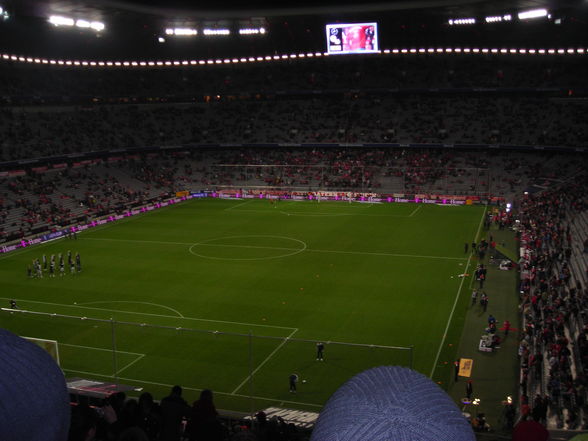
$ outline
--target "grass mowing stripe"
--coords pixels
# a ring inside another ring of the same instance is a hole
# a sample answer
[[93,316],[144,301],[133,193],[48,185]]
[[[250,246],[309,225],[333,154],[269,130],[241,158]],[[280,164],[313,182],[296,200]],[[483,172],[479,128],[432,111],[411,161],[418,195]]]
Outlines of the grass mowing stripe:
[[248,377],[233,390],[232,394],[236,394],[237,391],[252,378],[259,369],[265,365],[267,361],[269,361],[278,350],[299,330],[295,329],[292,333],[281,342],[258,366]]
[[[458,301],[465,278],[464,276],[461,281],[455,297],[452,309],[448,319],[438,351],[433,364],[431,372],[429,376],[432,378],[435,370],[449,329]],[[473,240],[477,242],[477,241],[486,212],[486,207],[485,207],[480,220],[477,231]],[[469,255],[466,265],[464,271],[466,275],[471,261],[472,254]]]

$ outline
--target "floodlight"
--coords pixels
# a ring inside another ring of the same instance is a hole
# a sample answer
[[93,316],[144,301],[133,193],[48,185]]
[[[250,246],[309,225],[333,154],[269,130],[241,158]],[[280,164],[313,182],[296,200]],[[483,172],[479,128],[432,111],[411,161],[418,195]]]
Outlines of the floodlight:
[[193,36],[198,34],[198,30],[191,28],[168,28],[164,30],[167,35],[186,36]]
[[92,21],[91,23],[90,21],[90,28],[91,28],[99,32],[103,30],[104,30],[105,26],[104,23],[96,21]]
[[492,23],[506,21],[511,21],[512,17],[510,14],[504,14],[506,15],[490,16],[485,17],[485,19],[486,23]]
[[230,30],[225,28],[211,29],[207,28],[203,30],[203,34],[207,36],[228,35],[230,35]]
[[449,25],[472,25],[476,23],[476,19],[474,18],[460,18],[456,19],[449,19],[448,22]]
[[75,23],[73,19],[61,16],[50,16],[48,21],[55,26],[74,26]]
[[239,29],[239,34],[242,35],[257,35],[262,34],[262,35],[266,33],[266,29],[262,27],[258,28],[245,28]]
[[175,35],[185,35],[183,36],[197,35],[197,33],[198,33],[196,29],[188,28],[177,28],[174,30]]
[[102,31],[105,27],[104,23],[96,21],[90,21],[83,19],[74,20],[73,18],[58,16],[53,15],[49,17],[48,21],[55,26],[66,26],[70,27],[75,26],[80,28],[93,29],[98,32]]
[[518,16],[519,20],[523,20],[537,18],[545,17],[548,15],[548,11],[545,9],[536,9],[532,10],[525,11],[518,13]]

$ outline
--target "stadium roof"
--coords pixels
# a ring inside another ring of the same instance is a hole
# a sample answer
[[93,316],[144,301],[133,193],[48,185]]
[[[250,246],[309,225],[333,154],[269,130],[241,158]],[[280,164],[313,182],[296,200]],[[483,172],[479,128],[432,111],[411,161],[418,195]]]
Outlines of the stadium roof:
[[[380,48],[407,45],[442,45],[483,43],[489,45],[528,45],[538,39],[544,45],[586,44],[585,21],[588,14],[588,2],[580,0],[369,0],[362,2],[347,0],[282,0],[278,2],[266,0],[253,0],[237,4],[221,0],[202,0],[198,2],[181,0],[0,0],[0,5],[11,18],[0,21],[0,51],[24,56],[110,59],[181,58],[186,57],[261,56],[293,52],[320,51],[325,49],[325,23],[379,21]],[[525,25],[523,30],[516,24],[501,26],[483,26],[483,17],[542,7],[547,8],[554,14],[549,23]],[[79,29],[74,32],[57,29],[46,21],[52,15],[103,22],[106,30],[98,34]],[[170,27],[193,28],[199,31],[197,38],[165,39],[165,29]],[[234,29],[252,26],[264,27],[267,31],[264,36],[239,38]],[[475,26],[449,29],[448,18],[477,17],[480,22]],[[202,38],[203,28],[232,28],[231,36],[226,38]],[[557,18],[559,28],[545,30],[545,26],[553,26]]]
[[203,19],[224,19],[245,18],[262,16],[266,17],[302,15],[315,15],[354,14],[370,12],[401,11],[418,10],[421,14],[428,10],[438,13],[458,12],[462,15],[475,15],[492,14],[502,10],[541,8],[557,9],[564,8],[573,8],[582,4],[577,0],[402,0],[369,0],[365,3],[352,0],[282,0],[278,2],[266,0],[254,0],[239,3],[223,1],[203,0],[196,2],[184,0],[21,0],[17,2],[13,0],[5,0],[4,4],[15,9],[19,14],[44,16],[50,14],[79,14],[96,15],[106,19],[117,19],[124,15],[137,17],[142,16],[150,16],[162,18],[175,18],[179,16]]

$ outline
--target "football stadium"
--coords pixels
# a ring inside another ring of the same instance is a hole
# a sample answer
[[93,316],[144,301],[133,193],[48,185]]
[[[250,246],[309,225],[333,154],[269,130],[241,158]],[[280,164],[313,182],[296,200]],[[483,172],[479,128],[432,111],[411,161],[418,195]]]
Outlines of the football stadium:
[[30,2],[0,1],[0,341],[0,440],[70,441],[389,440],[581,440],[588,431],[588,173],[587,6],[580,1],[380,1],[256,2],[236,7],[226,2],[53,0]]

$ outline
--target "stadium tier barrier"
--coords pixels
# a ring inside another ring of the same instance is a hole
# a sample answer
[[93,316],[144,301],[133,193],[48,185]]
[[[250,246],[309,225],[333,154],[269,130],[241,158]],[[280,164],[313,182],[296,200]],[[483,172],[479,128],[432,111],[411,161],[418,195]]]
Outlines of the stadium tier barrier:
[[518,151],[522,152],[537,151],[541,152],[546,151],[578,153],[586,152],[588,148],[583,146],[541,145],[526,145],[498,143],[497,144],[479,143],[394,143],[387,142],[371,143],[326,143],[322,142],[302,143],[289,143],[194,143],[178,145],[150,146],[131,148],[124,148],[113,150],[99,150],[88,152],[81,152],[55,156],[33,157],[11,161],[0,162],[0,177],[22,176],[26,174],[25,168],[36,167],[47,167],[41,172],[55,168],[62,168],[64,162],[79,166],[83,166],[91,163],[92,159],[108,157],[114,155],[121,157],[128,155],[151,152],[169,152],[185,150],[192,151],[198,151],[212,148],[216,149],[231,148],[265,148],[269,149],[282,148],[315,148],[326,149],[349,148],[360,148],[409,149],[413,150],[422,149],[438,149],[450,151],[455,150],[486,151]]
[[125,210],[122,214],[113,214],[102,216],[84,224],[78,224],[9,242],[0,246],[0,254],[6,253],[38,244],[73,236],[88,229],[133,216],[169,206],[194,198],[249,199],[257,198],[262,199],[315,200],[366,203],[417,203],[451,205],[491,204],[497,205],[504,201],[502,197],[483,198],[476,196],[413,194],[403,194],[397,193],[389,194],[367,193],[339,191],[300,191],[249,189],[230,189],[213,191],[201,191],[197,192],[181,191],[175,193],[180,196]]
[[[138,311],[105,309],[81,305],[55,305],[17,299],[18,308],[0,308],[0,316],[4,327],[14,333],[38,341],[53,341],[50,353],[54,356],[58,350],[60,366],[66,376],[138,386],[182,384],[188,390],[212,389],[218,394],[251,402],[251,412],[284,401],[285,381],[293,372],[299,376],[299,386],[309,391],[315,412],[337,388],[351,376],[375,366],[390,365],[413,367],[414,347],[391,346],[296,338],[298,329],[262,323],[245,323],[191,318],[154,313],[154,308]],[[329,363],[320,363],[322,375],[316,372],[316,364],[319,360],[318,343],[324,345],[324,357]],[[71,314],[57,313],[69,310]],[[29,307],[41,309],[33,312]]]

